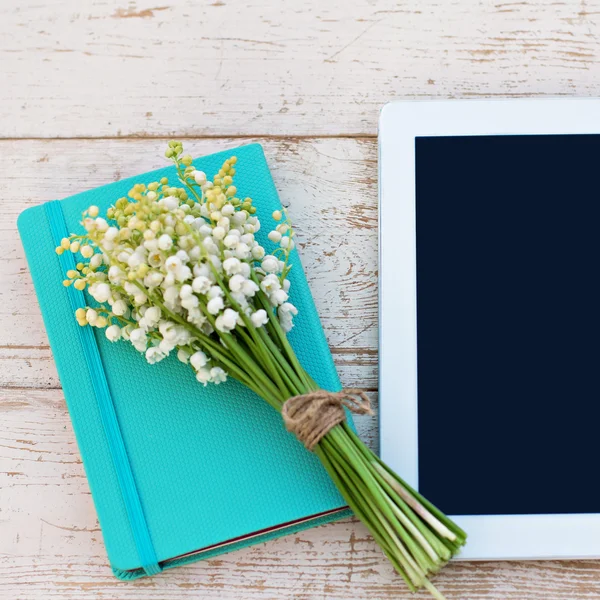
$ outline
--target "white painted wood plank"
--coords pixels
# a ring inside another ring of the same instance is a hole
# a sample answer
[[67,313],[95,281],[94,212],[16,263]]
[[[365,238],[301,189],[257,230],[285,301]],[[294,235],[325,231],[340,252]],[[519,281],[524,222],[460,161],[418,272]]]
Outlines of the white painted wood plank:
[[[158,600],[167,598],[240,599],[289,599],[412,598],[362,526],[357,520],[345,520],[168,572],[153,578],[127,583],[116,581],[109,569],[95,512],[67,413],[60,390],[0,390],[0,532],[0,597],[15,600],[103,598]],[[600,597],[600,561],[565,561],[561,562],[481,563],[453,563],[435,581],[450,600],[590,600]]]
[[[59,389],[60,384],[50,348],[46,346],[31,347],[27,346],[5,346],[0,348],[0,388]],[[333,350],[333,355],[339,377],[345,387],[359,387],[369,390],[374,390],[378,387],[377,374],[377,353],[375,349],[368,349],[338,348]]]
[[0,3],[0,135],[6,137],[142,136],[151,135],[310,135],[375,134],[379,107],[395,98],[465,98],[561,95],[599,96],[600,80],[593,75],[599,68],[600,0],[526,0],[518,2],[419,0],[394,1],[344,0],[293,0],[232,2],[228,0],[191,4],[183,0],[115,0],[92,0],[77,2],[26,0]]
[[[287,205],[298,230],[299,247],[311,288],[331,347],[336,351],[364,349],[372,353],[377,345],[377,249],[376,147],[375,140],[343,139],[295,140],[263,140],[264,148],[283,202]],[[0,226],[0,319],[4,325],[0,333],[0,347],[9,347],[0,353],[0,361],[14,356],[19,365],[0,376],[0,381],[13,386],[50,385],[55,376],[49,365],[38,362],[29,370],[25,368],[28,348],[48,347],[48,343],[15,224],[18,214],[27,207],[166,165],[166,159],[161,158],[166,142],[162,140],[137,140],[37,141],[0,141],[0,151],[6,158],[5,168],[0,173],[0,185],[12,192],[1,199]],[[196,156],[240,145],[241,140],[188,140],[187,146]],[[373,387],[374,377],[371,365],[368,386]],[[18,356],[15,347],[26,346]],[[340,363],[351,361],[340,357]]]

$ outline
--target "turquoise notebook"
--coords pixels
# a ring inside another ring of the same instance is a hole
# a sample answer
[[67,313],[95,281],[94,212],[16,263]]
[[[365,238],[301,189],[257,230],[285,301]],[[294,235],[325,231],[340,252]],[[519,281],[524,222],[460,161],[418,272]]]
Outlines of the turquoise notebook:
[[[128,343],[109,343],[102,330],[92,330],[106,377],[133,487],[133,492],[139,500],[139,521],[132,522],[115,466],[115,444],[105,431],[97,395],[67,292],[61,283],[65,275],[55,251],[57,233],[46,204],[25,210],[18,219],[18,226],[97,512],[111,566],[117,578],[132,579],[347,516],[350,512],[317,458],[285,430],[280,415],[237,381],[203,387],[174,356],[152,366]],[[338,391],[340,384],[298,256],[294,253],[291,273],[291,299],[300,310],[289,338],[305,368],[324,389]],[[237,155],[236,183],[242,197],[252,196],[263,226],[256,238],[268,250],[272,245],[267,238],[269,215],[281,205],[260,144],[252,144],[198,159],[193,163],[212,177],[226,158]],[[78,194],[52,205],[61,210],[68,233],[81,231],[81,212],[94,203],[103,211],[137,182],[148,183],[165,176],[176,182],[175,168],[169,167]],[[142,527],[159,568],[149,569],[141,555],[137,531]]]

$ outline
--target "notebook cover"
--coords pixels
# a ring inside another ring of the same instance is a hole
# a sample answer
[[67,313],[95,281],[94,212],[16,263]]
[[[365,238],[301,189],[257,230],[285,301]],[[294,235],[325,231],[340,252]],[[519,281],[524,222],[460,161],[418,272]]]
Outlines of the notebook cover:
[[[264,401],[233,379],[224,384],[203,387],[174,355],[153,366],[127,342],[109,343],[102,330],[94,330],[152,541],[159,561],[166,568],[204,558],[348,515],[348,510],[329,513],[346,505],[317,458],[286,431],[280,416]],[[69,302],[43,204],[23,211],[17,222],[98,516],[111,565],[116,575],[127,580],[143,575],[104,433],[84,356],[79,347],[77,326]],[[303,366],[324,389],[338,391],[341,385],[296,251],[291,257],[291,300],[300,310],[289,338]],[[228,156],[237,155],[236,183],[241,195],[253,197],[262,226],[256,237],[268,252],[273,245],[267,240],[271,213],[281,206],[261,145],[252,144],[194,160],[195,166],[212,176]],[[175,168],[168,167],[84,192],[60,201],[70,233],[80,231],[81,212],[94,203],[103,211],[137,183],[148,183],[166,176],[177,186]],[[195,554],[190,554],[255,532],[261,534]],[[313,515],[322,516],[302,524],[297,521]]]

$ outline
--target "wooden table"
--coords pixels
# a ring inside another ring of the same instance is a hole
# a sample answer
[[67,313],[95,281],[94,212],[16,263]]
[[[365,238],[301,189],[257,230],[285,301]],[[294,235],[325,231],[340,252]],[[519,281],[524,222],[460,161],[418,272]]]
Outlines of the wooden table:
[[[600,0],[527,1],[421,0],[259,0],[188,3],[183,0],[4,1],[0,7],[0,150],[2,157],[0,226],[0,597],[6,600],[108,598],[156,600],[165,598],[294,599],[410,598],[361,524],[350,519],[131,583],[121,583],[112,576],[15,224],[18,213],[24,208],[165,165],[161,156],[167,138],[182,138],[195,156],[258,140],[263,144],[282,198],[298,227],[301,250],[311,287],[344,385],[365,388],[377,402],[377,119],[380,106],[393,99],[521,97],[559,95],[600,96]],[[600,599],[600,562],[596,561],[454,563],[435,580],[448,599]],[[376,445],[375,419],[359,418],[361,435]]]

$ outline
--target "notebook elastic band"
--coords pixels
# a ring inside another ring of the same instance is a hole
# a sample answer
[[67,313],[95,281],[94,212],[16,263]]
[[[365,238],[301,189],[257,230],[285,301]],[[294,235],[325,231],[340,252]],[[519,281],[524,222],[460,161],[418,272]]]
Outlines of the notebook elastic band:
[[[151,539],[122,436],[96,339],[92,327],[85,326],[77,328],[88,368],[110,452],[115,468],[120,488],[132,530],[135,543],[142,567],[147,575],[153,575],[161,571]],[[70,236],[59,200],[44,204],[55,246],[59,246],[63,238]],[[86,306],[84,294],[72,285],[66,289],[73,312]],[[65,251],[59,257],[61,267],[64,273],[77,267],[72,252]]]

